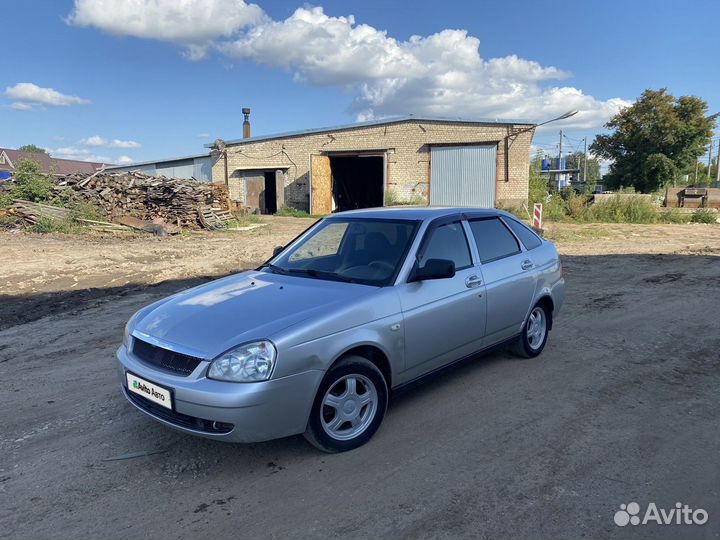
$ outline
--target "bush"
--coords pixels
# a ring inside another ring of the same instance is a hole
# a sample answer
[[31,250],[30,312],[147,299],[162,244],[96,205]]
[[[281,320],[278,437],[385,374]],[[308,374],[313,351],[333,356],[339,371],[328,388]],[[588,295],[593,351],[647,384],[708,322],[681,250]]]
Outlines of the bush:
[[81,219],[97,221],[102,221],[106,219],[100,208],[92,203],[85,201],[77,201],[69,204],[70,212],[70,219],[73,221],[77,221]]
[[556,194],[549,195],[543,205],[543,220],[556,221],[563,221],[567,219],[567,209],[564,201],[560,194],[554,193]]
[[13,194],[13,190],[9,188],[0,188],[0,209],[7,208],[11,206],[14,198]]
[[664,212],[660,216],[660,221],[664,223],[684,224],[689,222],[691,217],[687,214],[682,212],[677,208],[671,208]]
[[691,221],[695,223],[700,223],[713,224],[717,223],[718,214],[706,208],[702,208],[694,212],[692,216]]
[[20,161],[14,173],[13,178],[15,184],[12,189],[13,197],[26,200],[33,202],[42,202],[47,200],[52,193],[53,189],[53,182],[50,175],[46,175],[42,174],[39,163],[33,160],[25,159]]
[[628,197],[624,198],[617,196],[610,200],[599,204],[594,204],[590,206],[584,216],[584,221],[623,223],[654,223],[658,222],[660,218],[658,210],[649,201],[644,198],[638,197]]

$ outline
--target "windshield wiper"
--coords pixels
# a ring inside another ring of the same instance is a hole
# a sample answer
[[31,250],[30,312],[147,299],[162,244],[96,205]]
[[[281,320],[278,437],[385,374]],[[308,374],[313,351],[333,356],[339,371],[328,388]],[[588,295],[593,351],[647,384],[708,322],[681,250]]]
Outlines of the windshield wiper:
[[277,266],[273,264],[268,263],[263,265],[263,268],[268,268],[275,273],[285,275],[289,274],[287,270],[281,267]]
[[350,283],[357,283],[357,281],[353,279],[343,275],[334,272],[311,269],[291,269],[286,272],[294,274],[304,274],[316,278],[323,278]]

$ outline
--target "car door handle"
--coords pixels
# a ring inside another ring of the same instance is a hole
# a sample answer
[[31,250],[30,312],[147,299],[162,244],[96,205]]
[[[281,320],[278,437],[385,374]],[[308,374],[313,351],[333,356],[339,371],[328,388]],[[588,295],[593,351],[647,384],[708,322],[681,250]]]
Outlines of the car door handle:
[[528,259],[527,259],[523,261],[522,260],[521,266],[522,270],[526,270],[531,269],[534,265],[532,261]]
[[474,275],[466,278],[465,283],[468,288],[475,288],[481,285],[482,285],[482,278],[476,275]]

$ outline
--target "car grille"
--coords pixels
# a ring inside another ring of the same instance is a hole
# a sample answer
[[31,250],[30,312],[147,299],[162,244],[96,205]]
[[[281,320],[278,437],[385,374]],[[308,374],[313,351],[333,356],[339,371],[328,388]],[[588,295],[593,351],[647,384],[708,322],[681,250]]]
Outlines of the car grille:
[[177,426],[211,434],[222,434],[229,433],[234,428],[234,424],[223,422],[218,422],[186,415],[166,408],[132,392],[123,386],[124,392],[128,400],[134,404],[139,408],[159,418]]
[[182,376],[188,376],[194,371],[202,359],[176,352],[153,345],[137,338],[133,338],[132,347],[132,354],[144,362],[154,367],[164,371]]

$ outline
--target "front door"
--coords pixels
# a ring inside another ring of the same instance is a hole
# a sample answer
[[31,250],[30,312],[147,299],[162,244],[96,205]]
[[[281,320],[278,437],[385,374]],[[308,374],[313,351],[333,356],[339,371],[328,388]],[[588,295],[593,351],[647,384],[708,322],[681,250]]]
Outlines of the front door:
[[398,287],[403,314],[405,335],[405,380],[409,380],[474,352],[482,348],[482,339],[485,327],[486,307],[484,289],[478,268],[473,265],[468,243],[462,224],[459,220],[431,228],[423,242],[421,257],[418,263],[421,267],[427,259],[449,259],[455,263],[456,273],[453,278],[423,281],[403,284]]

